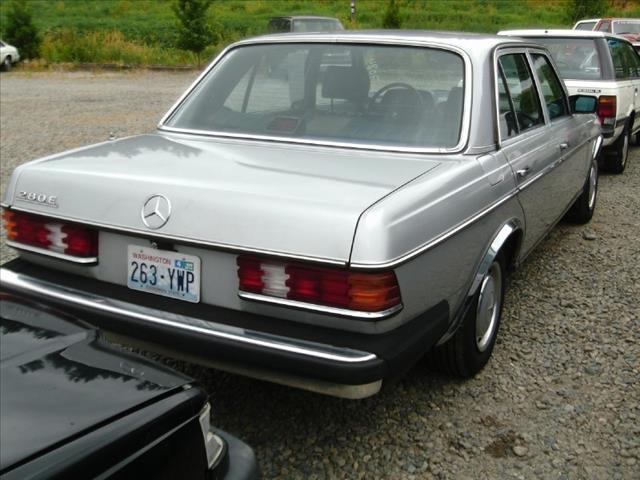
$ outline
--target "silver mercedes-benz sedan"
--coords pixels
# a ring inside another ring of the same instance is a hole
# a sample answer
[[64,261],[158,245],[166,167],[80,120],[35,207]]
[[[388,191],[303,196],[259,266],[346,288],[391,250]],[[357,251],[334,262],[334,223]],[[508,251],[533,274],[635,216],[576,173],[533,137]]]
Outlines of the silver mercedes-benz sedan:
[[590,220],[595,206],[598,174],[596,157],[602,141],[593,96],[568,96],[547,50],[535,44],[503,37],[468,34],[400,31],[281,34],[238,42],[224,51],[165,115],[154,133],[107,142],[36,160],[15,169],[3,204],[7,242],[21,255],[0,270],[3,287],[73,311],[88,312],[116,338],[209,366],[337,396],[360,398],[373,394],[428,353],[441,369],[462,377],[472,376],[488,362],[499,330],[506,277],[562,217],[581,224]]

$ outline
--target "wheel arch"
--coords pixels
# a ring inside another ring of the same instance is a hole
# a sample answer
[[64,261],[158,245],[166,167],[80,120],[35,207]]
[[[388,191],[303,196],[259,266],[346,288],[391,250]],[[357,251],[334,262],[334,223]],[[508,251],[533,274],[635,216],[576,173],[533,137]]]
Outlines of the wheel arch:
[[519,253],[521,248],[523,236],[523,226],[521,221],[515,217],[504,222],[494,235],[477,268],[470,286],[465,297],[461,307],[456,314],[450,327],[443,337],[438,341],[437,345],[441,345],[451,338],[461,324],[461,321],[467,311],[473,303],[473,299],[481,284],[482,280],[489,270],[494,261],[500,253],[504,253],[504,257],[506,262],[505,268],[507,273],[514,270],[517,266]]

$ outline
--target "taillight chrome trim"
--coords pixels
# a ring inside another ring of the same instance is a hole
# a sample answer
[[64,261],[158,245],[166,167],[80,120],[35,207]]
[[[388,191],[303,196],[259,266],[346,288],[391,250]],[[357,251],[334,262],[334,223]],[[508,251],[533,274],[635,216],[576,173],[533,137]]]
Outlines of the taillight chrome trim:
[[84,265],[94,265],[98,264],[98,257],[80,257],[57,252],[43,248],[30,245],[10,240],[6,240],[6,245],[20,251],[39,254],[41,255],[71,262]]
[[284,298],[276,297],[239,290],[238,295],[241,299],[245,300],[272,304],[284,307],[312,311],[328,315],[346,317],[369,320],[375,320],[387,318],[399,312],[403,307],[402,302],[385,310],[373,312],[360,311],[322,305]]

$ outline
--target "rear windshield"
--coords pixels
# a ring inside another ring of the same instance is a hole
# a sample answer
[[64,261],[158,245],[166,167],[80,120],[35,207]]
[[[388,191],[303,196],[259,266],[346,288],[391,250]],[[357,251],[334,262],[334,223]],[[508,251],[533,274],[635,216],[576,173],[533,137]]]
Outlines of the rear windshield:
[[170,127],[238,136],[278,137],[279,139],[381,146],[395,146],[442,149],[455,147],[459,142],[462,117],[464,84],[464,63],[460,55],[440,49],[422,47],[285,43],[269,45],[251,45],[233,49],[216,65],[164,124]]
[[546,46],[551,53],[562,77],[566,79],[589,80],[596,80],[602,78],[602,73],[601,62],[594,39],[566,38],[560,38],[538,37],[535,41]]
[[636,33],[640,33],[640,21],[614,21],[613,24],[613,33],[618,34]]

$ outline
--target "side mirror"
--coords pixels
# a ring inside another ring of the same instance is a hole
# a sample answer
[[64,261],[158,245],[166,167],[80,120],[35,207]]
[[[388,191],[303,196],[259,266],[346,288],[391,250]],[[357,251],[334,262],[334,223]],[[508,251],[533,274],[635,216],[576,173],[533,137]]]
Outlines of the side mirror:
[[579,114],[583,114],[596,113],[597,108],[598,104],[598,100],[596,97],[587,95],[573,95],[569,97],[570,105],[572,113]]

